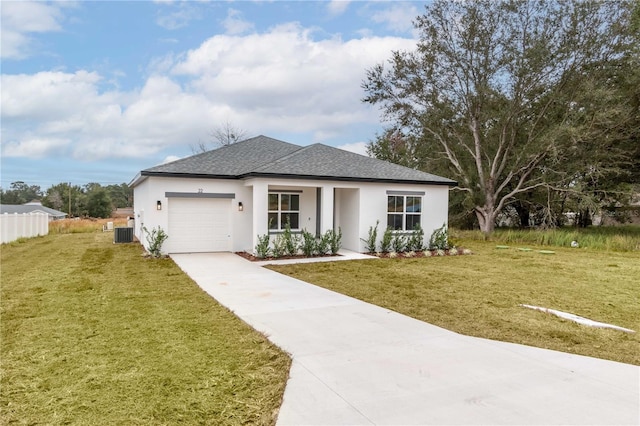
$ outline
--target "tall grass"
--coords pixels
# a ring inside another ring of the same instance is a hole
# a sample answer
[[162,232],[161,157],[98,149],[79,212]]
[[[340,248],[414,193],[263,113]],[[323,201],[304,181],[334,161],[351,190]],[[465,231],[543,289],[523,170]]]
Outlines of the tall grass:
[[572,241],[577,241],[580,247],[598,250],[625,251],[640,251],[640,225],[626,225],[624,226],[592,227],[586,228],[560,228],[543,230],[533,229],[497,229],[489,236],[477,230],[473,231],[465,231],[457,229],[450,229],[450,238],[454,245],[457,240],[494,241],[498,243],[509,244],[528,244],[540,246],[570,247]]
[[483,241],[493,241],[506,244],[527,244],[543,246],[569,247],[573,241],[577,241],[580,247],[600,250],[623,251],[640,251],[640,226],[634,225],[625,225],[627,226],[576,228],[559,228],[546,230],[524,229],[496,229],[489,237],[477,230],[471,231],[466,231],[454,229],[450,229],[450,237],[454,243],[459,239]]
[[85,233],[100,232],[103,230],[103,226],[108,222],[113,222],[114,226],[126,226],[127,222],[126,218],[90,219],[70,219],[63,219],[49,222],[49,235],[66,234]]

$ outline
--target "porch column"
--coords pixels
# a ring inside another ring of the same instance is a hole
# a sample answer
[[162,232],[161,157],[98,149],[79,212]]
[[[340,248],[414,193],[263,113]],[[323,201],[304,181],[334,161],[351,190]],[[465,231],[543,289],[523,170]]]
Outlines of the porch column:
[[322,235],[329,230],[333,229],[334,225],[334,186],[327,185],[323,185],[321,188],[320,231]]
[[252,200],[253,208],[252,215],[253,233],[252,238],[253,244],[250,250],[254,251],[258,241],[258,235],[264,235],[268,233],[268,184],[265,182],[253,182]]

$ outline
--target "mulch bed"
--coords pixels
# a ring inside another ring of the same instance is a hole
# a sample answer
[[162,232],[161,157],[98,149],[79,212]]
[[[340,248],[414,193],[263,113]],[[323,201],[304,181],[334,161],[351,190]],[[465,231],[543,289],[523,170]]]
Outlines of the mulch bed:
[[244,258],[250,261],[270,261],[275,260],[298,259],[320,258],[327,257],[337,257],[342,255],[337,254],[335,255],[331,254],[310,256],[301,255],[289,256],[283,256],[275,258],[271,256],[263,258],[257,257],[250,253],[244,251],[242,252],[235,252],[235,254]]
[[[277,258],[273,257],[259,258],[248,252],[243,251],[241,252],[235,252],[235,254],[244,258],[250,261],[271,261],[275,260],[300,259],[330,257],[341,256],[338,254],[334,255],[330,254],[310,256],[301,255],[291,256],[282,256]],[[395,258],[421,258],[426,257],[423,251],[418,251],[412,256],[408,256],[407,253],[397,253]],[[392,258],[392,253],[364,253],[366,254],[382,258]],[[455,255],[460,255],[471,254],[470,252],[464,253],[465,249],[457,247]],[[430,257],[438,257],[437,251],[432,249]],[[452,256],[450,250],[444,250],[444,256]]]
[[[397,253],[393,256],[395,254],[389,253],[366,253],[366,254],[382,258],[412,258],[435,257],[439,257],[437,250],[430,250],[431,256],[425,255],[425,251],[417,251],[412,255],[408,255],[408,252]],[[444,256],[464,255],[471,254],[471,252],[467,250],[467,254],[463,248],[457,247],[454,255],[450,249],[444,250]]]

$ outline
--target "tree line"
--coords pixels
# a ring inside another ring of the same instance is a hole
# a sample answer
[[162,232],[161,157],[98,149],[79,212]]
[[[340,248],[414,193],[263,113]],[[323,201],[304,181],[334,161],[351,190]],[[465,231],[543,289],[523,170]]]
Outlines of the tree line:
[[71,217],[83,217],[106,218],[110,217],[114,209],[133,206],[133,190],[125,183],[103,186],[98,183],[90,183],[83,185],[74,185],[64,182],[53,185],[44,192],[39,185],[30,185],[22,181],[10,183],[10,187],[7,191],[0,187],[0,200],[2,204],[24,204],[36,200],[41,201],[42,205],[66,213]]
[[543,0],[539,1],[495,0],[462,1],[434,0],[414,22],[419,38],[415,51],[394,51],[388,62],[369,69],[362,84],[365,94],[363,101],[380,107],[388,127],[367,146],[371,156],[452,178],[459,182],[451,198],[454,222],[491,232],[500,217],[508,217],[523,226],[555,226],[563,224],[566,212],[574,212],[579,225],[588,225],[594,211],[629,206],[633,194],[640,191],[640,6],[638,0],[598,1]]

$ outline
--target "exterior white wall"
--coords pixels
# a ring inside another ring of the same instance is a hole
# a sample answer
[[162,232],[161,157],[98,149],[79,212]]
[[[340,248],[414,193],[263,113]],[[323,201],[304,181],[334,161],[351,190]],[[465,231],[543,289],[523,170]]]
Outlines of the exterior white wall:
[[343,188],[337,188],[335,192],[335,227],[341,229],[342,233],[342,247],[349,250],[356,251],[362,251],[360,247],[360,190],[351,188],[347,189]]
[[[141,226],[150,229],[160,225],[170,237],[165,243],[165,248],[170,246],[171,232],[168,228],[168,210],[171,200],[165,197],[165,192],[216,193],[236,193],[236,198],[232,200],[231,223],[231,246],[233,251],[253,251],[256,244],[256,236],[267,234],[267,192],[281,190],[301,190],[300,210],[300,226],[313,233],[316,228],[316,188],[321,187],[324,194],[333,194],[335,188],[336,198],[331,200],[331,209],[326,204],[321,207],[325,217],[321,222],[323,232],[333,226],[340,227],[343,232],[343,247],[355,251],[364,251],[364,244],[361,240],[367,237],[368,229],[379,221],[378,234],[380,239],[387,224],[387,191],[423,191],[421,223],[427,243],[432,232],[447,223],[449,187],[443,185],[397,184],[256,178],[243,180],[148,177],[134,188],[135,235],[147,247],[147,243]],[[162,203],[162,211],[156,211],[156,203],[159,199]],[[243,212],[238,211],[238,202],[243,202]],[[258,191],[254,194],[254,185]]]
[[[378,220],[378,243],[387,226],[387,191],[413,191],[426,192],[422,199],[422,206],[421,225],[424,231],[425,242],[427,243],[433,231],[448,223],[448,197],[449,187],[441,185],[396,185],[374,183],[370,184],[363,184],[360,197],[360,238],[366,239],[370,225],[374,226]],[[364,251],[364,243],[360,241],[359,251]]]
[[[142,226],[150,230],[158,226],[162,227],[169,237],[163,245],[163,252],[171,252],[171,230],[168,226],[168,213],[170,206],[171,198],[165,197],[165,192],[210,193],[235,193],[235,197],[232,201],[231,214],[231,251],[246,251],[251,243],[252,217],[252,188],[244,186],[244,182],[236,180],[157,177],[149,177],[134,188],[134,201],[135,235],[146,248],[148,244]],[[161,211],[156,210],[157,201],[161,201],[163,207]],[[238,202],[243,202],[243,211],[238,211]]]

